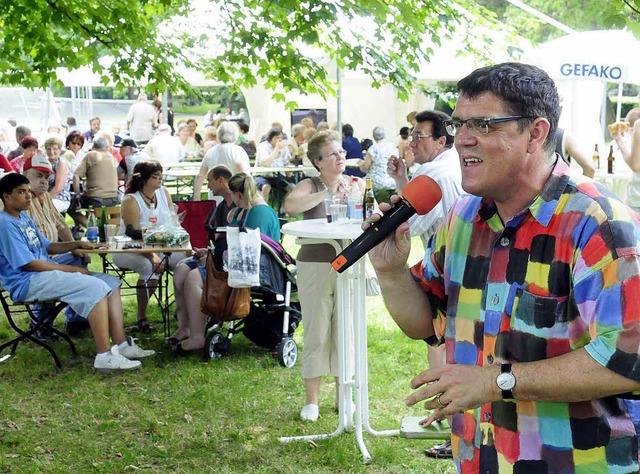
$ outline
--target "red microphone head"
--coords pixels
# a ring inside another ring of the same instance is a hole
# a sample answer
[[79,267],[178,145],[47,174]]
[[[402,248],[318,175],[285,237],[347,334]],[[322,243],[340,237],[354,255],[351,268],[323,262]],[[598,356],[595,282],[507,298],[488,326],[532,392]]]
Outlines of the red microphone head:
[[403,197],[416,211],[418,215],[423,215],[431,211],[438,203],[442,197],[442,190],[435,180],[425,175],[420,175],[411,180],[404,188],[402,192]]

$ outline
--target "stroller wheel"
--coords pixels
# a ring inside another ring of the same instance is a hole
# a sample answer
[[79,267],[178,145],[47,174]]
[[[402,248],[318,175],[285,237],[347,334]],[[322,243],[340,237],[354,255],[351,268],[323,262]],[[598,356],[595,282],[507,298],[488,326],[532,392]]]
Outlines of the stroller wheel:
[[217,331],[214,331],[207,336],[205,343],[205,357],[208,359],[220,359],[225,356],[226,356],[229,351],[230,347],[230,343],[223,335],[223,334]]
[[277,356],[279,361],[281,365],[287,368],[292,368],[296,363],[298,354],[298,350],[296,342],[290,337],[284,337],[278,344],[276,348],[277,352]]

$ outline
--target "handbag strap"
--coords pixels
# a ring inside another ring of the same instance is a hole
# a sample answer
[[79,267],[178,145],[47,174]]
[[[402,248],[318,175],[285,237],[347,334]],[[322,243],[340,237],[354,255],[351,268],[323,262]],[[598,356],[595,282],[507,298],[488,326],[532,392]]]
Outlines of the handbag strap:
[[245,209],[245,210],[242,221],[239,226],[239,232],[242,232],[247,233],[246,224],[246,222],[248,218],[248,216],[251,210],[251,208],[249,209]]

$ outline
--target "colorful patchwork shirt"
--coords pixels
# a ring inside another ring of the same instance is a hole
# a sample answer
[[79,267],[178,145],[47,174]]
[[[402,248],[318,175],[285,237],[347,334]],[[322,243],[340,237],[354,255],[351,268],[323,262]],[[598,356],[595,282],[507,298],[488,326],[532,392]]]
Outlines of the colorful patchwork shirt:
[[[485,366],[507,362],[528,362],[551,358],[582,348],[600,364],[630,379],[640,382],[640,260],[639,256],[640,222],[635,214],[605,188],[586,178],[570,178],[568,166],[559,159],[543,191],[528,208],[505,224],[501,221],[494,202],[466,194],[457,201],[437,234],[431,239],[423,262],[413,267],[412,272],[430,298],[437,314],[434,326],[444,328],[439,340],[446,343],[447,363]],[[635,431],[622,398],[607,397],[590,401],[568,403],[508,400],[491,403],[452,417],[452,446],[457,467],[462,472],[574,473],[637,472],[639,468]]]

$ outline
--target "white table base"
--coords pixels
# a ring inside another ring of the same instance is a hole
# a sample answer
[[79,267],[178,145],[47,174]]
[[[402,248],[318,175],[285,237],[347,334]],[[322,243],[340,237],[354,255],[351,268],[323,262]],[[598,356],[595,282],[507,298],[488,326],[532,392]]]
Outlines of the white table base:
[[[338,409],[339,421],[336,430],[331,433],[286,437],[279,438],[281,442],[286,443],[293,441],[308,441],[331,438],[354,429],[357,442],[364,461],[369,462],[371,456],[364,442],[363,429],[371,435],[380,436],[399,436],[400,429],[380,431],[373,430],[370,425],[369,414],[367,339],[367,333],[365,303],[365,259],[363,258],[346,271],[338,275],[337,285],[338,311],[339,377]],[[338,241],[325,239],[306,238],[295,241],[299,244],[332,244],[338,253],[342,251]],[[350,357],[353,340],[354,358]]]

